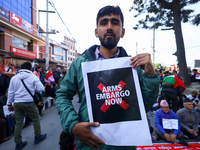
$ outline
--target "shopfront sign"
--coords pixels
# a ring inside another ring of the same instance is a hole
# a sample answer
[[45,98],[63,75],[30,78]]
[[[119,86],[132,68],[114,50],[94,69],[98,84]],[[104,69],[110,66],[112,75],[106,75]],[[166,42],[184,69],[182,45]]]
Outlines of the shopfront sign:
[[12,12],[10,10],[10,22],[20,27],[21,29],[22,27],[22,18],[21,18]]
[[36,53],[25,50],[12,46],[10,47],[12,54],[13,52],[15,56],[16,55],[30,58],[35,59],[36,57]]
[[1,17],[9,21],[10,19],[10,15],[9,11],[8,11],[2,7],[0,5],[0,17]]
[[33,28],[31,24],[25,20],[23,18],[22,21],[22,29],[23,29],[29,32],[30,33],[34,32],[33,31]]

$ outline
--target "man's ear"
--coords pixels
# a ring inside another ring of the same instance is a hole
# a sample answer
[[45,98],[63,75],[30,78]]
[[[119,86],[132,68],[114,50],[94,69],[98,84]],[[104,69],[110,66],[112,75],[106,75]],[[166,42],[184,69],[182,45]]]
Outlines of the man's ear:
[[123,38],[125,34],[125,28],[123,28],[122,31],[121,38]]
[[95,30],[95,34],[96,38],[100,37],[98,36],[98,32],[96,28]]

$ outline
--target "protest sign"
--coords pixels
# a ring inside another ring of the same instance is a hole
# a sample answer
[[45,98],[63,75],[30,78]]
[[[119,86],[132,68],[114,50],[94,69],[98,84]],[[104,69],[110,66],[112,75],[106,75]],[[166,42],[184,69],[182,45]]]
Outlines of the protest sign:
[[122,146],[150,145],[152,145],[149,128],[144,107],[142,96],[138,79],[137,70],[132,68],[130,64],[130,57],[124,57],[122,58],[118,58],[102,60],[87,62],[82,63],[82,70],[83,74],[86,97],[89,119],[90,122],[99,122],[101,126],[97,127],[91,127],[91,131],[98,137],[104,141],[107,145]]

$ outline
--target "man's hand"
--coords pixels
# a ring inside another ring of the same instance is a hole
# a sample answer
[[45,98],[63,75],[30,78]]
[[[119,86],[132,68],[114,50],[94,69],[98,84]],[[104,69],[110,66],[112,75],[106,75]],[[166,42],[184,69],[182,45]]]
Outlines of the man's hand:
[[195,130],[193,135],[195,136],[198,136],[198,134]]
[[144,70],[146,74],[151,75],[155,75],[156,73],[153,67],[153,65],[151,59],[151,55],[148,53],[142,53],[144,54],[139,54],[134,57],[131,58],[130,61],[131,59],[130,65],[133,65],[133,68],[138,68],[139,66]]
[[97,137],[91,132],[89,127],[98,127],[99,125],[99,123],[97,122],[91,122],[93,123],[87,122],[83,122],[75,124],[73,128],[72,127],[72,132],[81,142],[83,144],[86,146],[89,146],[94,149],[99,148],[100,150],[100,145],[98,143],[104,144],[106,143]]
[[189,129],[188,131],[189,133],[194,135],[194,130],[193,129]]
[[14,107],[12,106],[8,106],[8,110],[10,111],[14,111]]
[[171,142],[173,142],[174,143],[176,139],[177,135],[176,134],[172,134],[171,137]]
[[170,135],[166,133],[165,132],[164,136],[169,143],[171,140]]

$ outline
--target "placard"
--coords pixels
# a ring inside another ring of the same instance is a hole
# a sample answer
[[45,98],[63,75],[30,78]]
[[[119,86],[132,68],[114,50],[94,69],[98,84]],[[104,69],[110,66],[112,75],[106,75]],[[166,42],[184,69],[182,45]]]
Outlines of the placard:
[[142,96],[138,79],[137,70],[132,68],[130,64],[130,57],[124,57],[122,58],[118,58],[102,60],[87,62],[82,63],[82,70],[83,74],[86,97],[89,119],[90,122],[99,122],[101,126],[97,127],[91,127],[91,131],[108,145],[121,146],[151,145],[152,145],[149,128],[144,107]]

